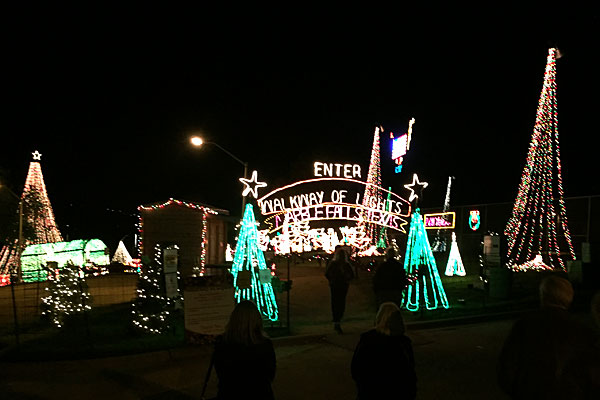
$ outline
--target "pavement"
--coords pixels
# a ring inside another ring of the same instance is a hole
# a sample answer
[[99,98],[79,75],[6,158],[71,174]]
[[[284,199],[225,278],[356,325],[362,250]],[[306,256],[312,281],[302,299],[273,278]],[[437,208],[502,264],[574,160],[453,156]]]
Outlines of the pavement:
[[[167,350],[115,357],[59,361],[0,362],[0,399],[195,399],[199,398],[212,349],[210,345],[187,345]],[[329,294],[320,269],[296,268],[290,306],[291,336],[273,338],[277,359],[277,374],[273,387],[277,399],[355,399],[355,389],[349,373],[351,357],[361,333],[372,327],[375,313],[369,278],[364,276],[352,285],[348,294],[346,316],[342,324],[344,335],[335,334],[330,320]],[[513,320],[530,309],[514,308],[507,310],[487,311],[475,314],[427,320],[404,311],[408,335],[413,341],[420,380],[419,398],[503,398],[494,387],[493,360]],[[216,380],[214,373],[207,390],[207,397],[216,395]],[[461,393],[453,397],[444,392],[444,385],[454,385],[454,393]],[[456,385],[461,379],[469,385],[470,389],[461,388]],[[252,366],[240,366],[241,373]],[[282,303],[282,319],[287,311]],[[464,372],[467,376],[453,376]]]
[[[209,345],[189,346],[168,350],[117,357],[47,362],[22,362],[0,363],[0,394],[7,399],[192,399],[199,398],[212,349]],[[322,332],[273,339],[277,357],[277,375],[273,387],[278,399],[349,399],[355,396],[354,385],[349,375],[349,368],[352,355],[360,334],[369,328],[368,323],[355,321],[344,324],[344,335],[335,334],[330,327]],[[415,330],[410,329],[409,334],[416,346],[431,343]],[[216,379],[213,374],[208,386],[207,396],[216,395]],[[240,366],[242,374],[244,369],[252,366]]]

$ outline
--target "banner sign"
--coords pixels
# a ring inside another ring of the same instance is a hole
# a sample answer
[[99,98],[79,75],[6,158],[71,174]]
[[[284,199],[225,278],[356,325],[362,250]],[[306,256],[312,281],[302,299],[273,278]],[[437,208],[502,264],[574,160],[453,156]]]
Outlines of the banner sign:
[[425,229],[455,229],[455,212],[447,212],[443,213],[424,214],[424,221]]

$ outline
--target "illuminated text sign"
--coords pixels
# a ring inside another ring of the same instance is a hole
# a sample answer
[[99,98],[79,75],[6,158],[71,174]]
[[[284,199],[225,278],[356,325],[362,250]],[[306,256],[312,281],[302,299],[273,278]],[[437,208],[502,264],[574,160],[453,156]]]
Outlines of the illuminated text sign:
[[425,214],[424,217],[424,224],[426,229],[454,229],[455,225],[455,212],[447,212],[443,213]]

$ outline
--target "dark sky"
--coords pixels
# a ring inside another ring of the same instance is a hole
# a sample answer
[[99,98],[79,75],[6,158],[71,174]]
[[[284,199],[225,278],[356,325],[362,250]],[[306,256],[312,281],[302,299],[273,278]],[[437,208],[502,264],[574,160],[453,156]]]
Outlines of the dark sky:
[[214,11],[158,10],[21,10],[9,16],[4,41],[4,113],[0,151],[0,176],[15,192],[21,192],[32,151],[40,150],[47,189],[61,230],[72,238],[98,236],[109,243],[132,231],[136,206],[173,197],[199,201],[240,213],[242,166],[213,146],[195,150],[188,145],[189,134],[200,133],[247,162],[271,188],[312,176],[313,161],[359,163],[367,171],[375,125],[399,134],[406,131],[410,117],[416,118],[411,149],[403,173],[394,175],[388,140],[382,142],[382,172],[384,184],[402,196],[413,171],[429,183],[423,205],[442,207],[448,175],[455,176],[451,202],[456,205],[514,201],[535,119],[548,47],[557,45],[564,55],[557,63],[559,119],[564,185],[567,196],[600,194],[593,139],[598,132],[598,15],[586,10],[525,15],[518,9],[473,16],[451,9],[425,13],[354,10],[349,17],[335,12]]

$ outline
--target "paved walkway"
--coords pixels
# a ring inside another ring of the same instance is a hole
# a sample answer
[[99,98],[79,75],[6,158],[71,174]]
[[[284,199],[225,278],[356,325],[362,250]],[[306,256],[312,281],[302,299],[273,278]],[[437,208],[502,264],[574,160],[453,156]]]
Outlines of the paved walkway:
[[[0,398],[15,399],[183,399],[198,398],[212,349],[205,345],[119,357],[51,362],[28,362],[0,363]],[[348,296],[346,317],[343,323],[344,335],[335,335],[330,319],[328,287],[319,270],[308,268],[296,268],[290,307],[293,336],[274,339],[278,362],[276,379],[273,386],[278,399],[351,399],[355,397],[354,385],[349,376],[349,367],[352,354],[361,333],[371,328],[375,313],[369,277],[362,277],[351,286]],[[436,398],[437,390],[443,390],[443,382],[451,382],[464,371],[470,376],[458,378],[472,382],[480,367],[491,368],[497,350],[515,313],[510,312],[433,321],[421,321],[407,315],[408,334],[413,340],[416,354],[428,363],[419,365],[419,375],[432,382],[420,388],[421,398]],[[491,370],[487,370],[479,386],[494,385]],[[478,344],[482,337],[480,331],[490,324],[496,328],[486,332],[487,342]],[[216,390],[214,376],[209,385],[208,395],[214,395]],[[479,327],[464,331],[460,324],[475,324]],[[480,352],[486,348],[485,358],[479,360]],[[464,398],[479,398],[467,395],[459,390]],[[502,398],[493,396],[480,398]]]

